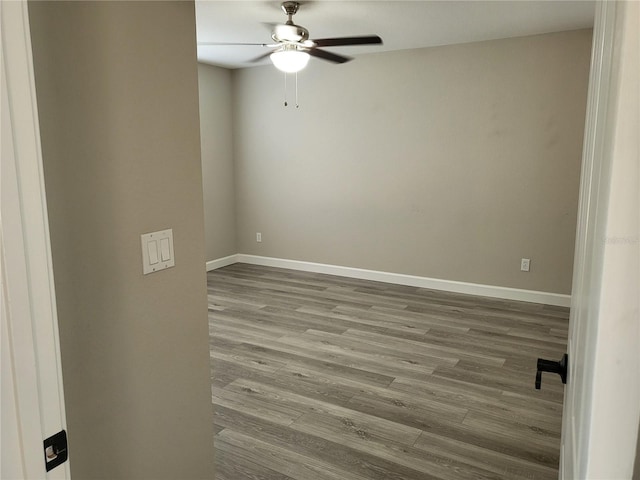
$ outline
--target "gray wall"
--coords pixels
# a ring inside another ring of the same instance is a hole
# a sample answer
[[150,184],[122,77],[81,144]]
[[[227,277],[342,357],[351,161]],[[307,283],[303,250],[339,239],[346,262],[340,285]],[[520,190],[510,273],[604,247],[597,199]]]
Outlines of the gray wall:
[[[283,77],[271,66],[234,71],[234,151],[236,167],[239,252],[468,282],[570,294],[582,144],[590,55],[591,29],[561,33],[364,56],[341,66],[314,60],[299,76],[300,108],[282,106]],[[531,273],[519,271],[521,257],[531,258]],[[263,243],[254,242],[257,231],[263,234]],[[292,80],[288,103],[293,104]]]
[[236,241],[236,222],[234,166],[232,144],[232,86],[230,70],[199,63],[198,68],[200,111],[200,123],[204,201],[206,251],[206,259],[209,261],[238,253]]
[[[212,432],[203,219],[194,10],[193,2],[50,2],[29,4],[58,312],[72,478],[143,479],[212,478]],[[143,277],[142,273],[140,234],[173,227],[176,267]]]

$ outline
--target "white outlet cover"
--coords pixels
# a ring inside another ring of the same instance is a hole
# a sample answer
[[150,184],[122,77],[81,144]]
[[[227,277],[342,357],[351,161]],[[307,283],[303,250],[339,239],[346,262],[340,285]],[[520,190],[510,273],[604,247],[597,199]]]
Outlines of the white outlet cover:
[[142,256],[143,268],[143,274],[145,275],[169,268],[175,266],[175,260],[172,229],[168,229],[162,231],[154,232],[141,235]]

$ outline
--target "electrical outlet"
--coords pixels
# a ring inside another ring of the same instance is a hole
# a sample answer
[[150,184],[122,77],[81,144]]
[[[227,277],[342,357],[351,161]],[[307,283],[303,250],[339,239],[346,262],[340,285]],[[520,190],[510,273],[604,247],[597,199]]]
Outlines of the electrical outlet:
[[262,236],[260,232],[257,232],[256,235],[256,242],[260,243],[261,241],[262,243]]
[[522,258],[521,261],[521,271],[528,272],[530,271],[530,262],[531,260],[526,258]]

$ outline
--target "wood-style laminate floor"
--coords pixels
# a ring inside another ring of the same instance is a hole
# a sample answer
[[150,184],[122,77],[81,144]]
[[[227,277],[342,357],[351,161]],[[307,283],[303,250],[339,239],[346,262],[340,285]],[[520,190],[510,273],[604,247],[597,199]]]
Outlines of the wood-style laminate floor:
[[244,264],[237,264],[208,273],[212,395],[215,413],[215,463],[217,480],[271,480],[530,479],[556,479],[558,472],[563,387],[557,375],[545,374],[541,391],[534,390],[536,358],[541,357],[557,360],[565,352],[569,309],[440,292],[417,288]]

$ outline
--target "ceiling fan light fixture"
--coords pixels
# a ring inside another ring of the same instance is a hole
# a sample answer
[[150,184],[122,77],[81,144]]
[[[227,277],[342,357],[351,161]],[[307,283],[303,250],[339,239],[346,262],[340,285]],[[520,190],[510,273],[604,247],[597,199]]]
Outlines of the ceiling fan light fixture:
[[286,49],[284,50],[280,50],[273,52],[269,57],[276,68],[286,73],[295,73],[300,71],[305,68],[309,61],[310,56],[307,52],[299,50]]

